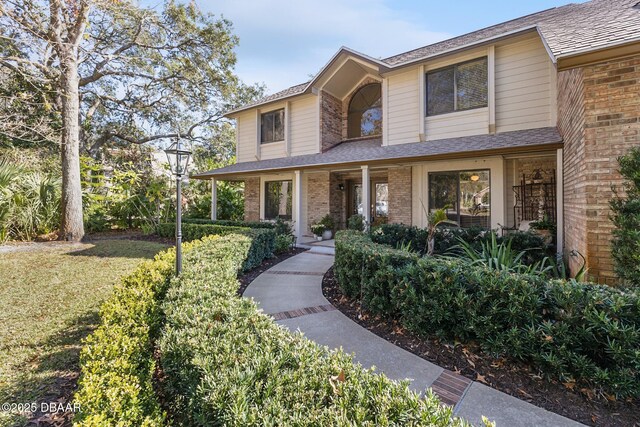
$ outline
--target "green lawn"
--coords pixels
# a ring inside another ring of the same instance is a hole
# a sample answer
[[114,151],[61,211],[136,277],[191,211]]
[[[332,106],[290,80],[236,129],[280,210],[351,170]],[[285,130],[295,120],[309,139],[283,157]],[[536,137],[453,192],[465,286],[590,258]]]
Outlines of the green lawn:
[[[31,249],[0,254],[0,403],[52,402],[64,395],[68,396],[78,372],[78,357],[82,339],[97,325],[99,305],[110,295],[114,283],[122,276],[131,271],[141,260],[149,258],[166,247],[157,243],[125,240],[105,240],[85,244],[45,246],[37,246]],[[23,424],[25,419],[0,411],[0,426]]]

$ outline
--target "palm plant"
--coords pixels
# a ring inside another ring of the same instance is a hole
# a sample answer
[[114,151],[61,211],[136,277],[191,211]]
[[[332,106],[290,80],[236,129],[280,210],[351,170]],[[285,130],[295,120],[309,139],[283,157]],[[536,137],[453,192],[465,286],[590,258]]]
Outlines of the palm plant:
[[421,200],[422,208],[424,213],[427,218],[427,229],[428,233],[427,242],[427,248],[426,253],[428,256],[432,256],[434,252],[435,244],[435,236],[437,228],[440,224],[446,223],[454,225],[458,225],[455,221],[449,220],[445,211],[451,207],[448,205],[440,209],[437,209],[431,212],[428,212],[423,202]]

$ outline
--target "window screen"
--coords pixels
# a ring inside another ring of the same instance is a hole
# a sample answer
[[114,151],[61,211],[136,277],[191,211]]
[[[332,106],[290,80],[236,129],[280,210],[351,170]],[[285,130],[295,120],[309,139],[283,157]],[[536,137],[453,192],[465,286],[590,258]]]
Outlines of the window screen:
[[488,90],[488,81],[487,58],[482,58],[427,73],[426,77],[427,115],[429,116],[482,107],[487,106]]

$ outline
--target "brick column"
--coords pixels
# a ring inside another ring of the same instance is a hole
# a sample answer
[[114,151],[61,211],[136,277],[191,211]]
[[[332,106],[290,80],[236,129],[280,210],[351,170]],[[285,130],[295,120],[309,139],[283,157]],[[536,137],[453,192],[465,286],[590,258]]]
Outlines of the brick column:
[[244,195],[244,221],[260,221],[260,178],[245,178]]
[[401,223],[407,225],[412,225],[412,169],[409,165],[408,167],[389,168],[388,172],[389,210],[389,217],[388,219],[390,223]]
[[330,213],[330,187],[329,189],[330,179],[329,172],[320,172],[318,173],[308,174],[307,183],[307,223],[308,231],[310,231],[310,226],[319,221],[321,218]]

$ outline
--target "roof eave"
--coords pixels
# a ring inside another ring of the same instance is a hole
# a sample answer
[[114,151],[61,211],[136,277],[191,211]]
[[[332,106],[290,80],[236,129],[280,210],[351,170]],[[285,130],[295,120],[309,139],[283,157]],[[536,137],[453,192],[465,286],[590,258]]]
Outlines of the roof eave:
[[[530,25],[514,30],[506,32],[457,47],[445,50],[429,55],[424,56],[394,65],[387,64],[387,67],[391,70],[395,70],[414,65],[418,63],[426,61],[443,56],[478,47],[483,45],[492,43],[500,40],[534,31],[538,33],[546,47],[546,43],[537,25]],[[554,61],[553,56],[549,49],[548,51]]]
[[458,159],[470,157],[484,157],[498,155],[502,155],[547,151],[563,148],[563,140],[522,146],[505,147],[477,150],[414,156],[396,157],[381,159],[344,161],[338,162],[330,162],[318,164],[266,168],[234,172],[225,172],[215,173],[215,171],[210,171],[191,176],[190,178],[204,180],[210,179],[233,180],[240,180],[244,177],[264,173],[290,172],[294,170],[309,169],[321,169],[329,167],[343,166],[356,166],[364,164],[371,165],[378,165],[425,161]]
[[558,70],[565,70],[604,61],[613,58],[634,55],[640,53],[640,36],[632,40],[627,40],[608,44],[596,47],[591,47],[563,54],[557,56]]

